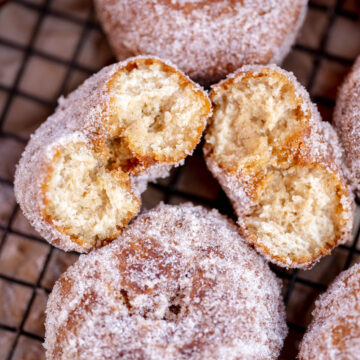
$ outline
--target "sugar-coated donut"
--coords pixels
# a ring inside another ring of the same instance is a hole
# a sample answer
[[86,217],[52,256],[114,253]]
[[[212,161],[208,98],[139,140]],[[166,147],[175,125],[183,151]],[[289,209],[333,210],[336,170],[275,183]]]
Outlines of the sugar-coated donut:
[[206,130],[204,152],[209,169],[218,180],[233,203],[244,238],[269,260],[281,266],[306,268],[311,266],[324,255],[329,253],[333,247],[348,240],[351,236],[353,200],[339,167],[342,151],[335,132],[328,123],[322,122],[315,106],[311,102],[306,90],[298,83],[293,75],[274,65],[270,66],[253,65],[243,67],[237,72],[213,87],[209,97],[213,103],[213,115]]
[[86,81],[65,99],[61,98],[57,109],[33,135],[22,156],[15,175],[15,194],[24,214],[39,233],[52,244],[66,251],[71,250],[85,252],[108,243],[119,235],[122,229],[138,211],[140,206],[140,193],[145,190],[147,182],[167,175],[170,168],[181,163],[186,156],[191,153],[199,141],[211,108],[210,100],[201,88],[172,66],[158,59],[145,57],[139,57],[106,67]]
[[313,319],[300,345],[299,360],[356,360],[360,359],[360,264],[357,264],[340,274],[325,293],[316,302],[316,306],[313,312]]
[[186,204],[179,206],[162,205],[141,215],[124,229],[120,237],[107,246],[82,256],[55,284],[47,305],[45,348],[47,359],[58,360],[96,359],[193,360],[277,359],[287,332],[280,282],[270,270],[266,262],[242,240],[235,225],[215,210],[210,211],[198,206]]
[[352,188],[354,190],[358,197],[360,197],[360,56],[355,63],[352,70],[343,83],[338,93],[334,115],[334,123],[345,151],[346,174]]
[[273,0],[269,1],[257,0],[139,0],[95,0],[98,16],[118,59],[121,60],[127,57],[142,54],[156,55],[171,60],[194,79],[203,83],[209,83],[219,80],[244,64],[263,64],[281,62],[289,50],[304,19],[308,0]]

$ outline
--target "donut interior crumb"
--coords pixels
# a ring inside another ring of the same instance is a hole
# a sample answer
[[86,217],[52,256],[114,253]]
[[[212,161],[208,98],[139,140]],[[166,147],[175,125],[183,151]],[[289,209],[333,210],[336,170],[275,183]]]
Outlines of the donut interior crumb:
[[258,196],[258,205],[253,208],[251,214],[246,217],[246,225],[250,233],[260,237],[260,241],[264,243],[271,253],[276,254],[282,258],[286,258],[290,255],[298,258],[303,257],[307,258],[312,256],[317,250],[332,244],[339,231],[339,225],[337,210],[338,202],[336,185],[325,170],[318,168],[309,168],[293,166],[287,170],[275,169],[268,172],[263,188]]
[[225,92],[219,92],[213,100],[216,104],[213,117],[217,120],[212,123],[211,132],[207,136],[207,141],[213,145],[213,155],[224,165],[228,168],[234,170],[245,167],[260,169],[270,162],[280,147],[286,145],[292,135],[301,128],[300,107],[296,98],[291,84],[278,77],[259,77],[247,77],[234,85],[230,84],[226,87]]
[[113,238],[124,224],[124,220],[136,214],[139,206],[139,202],[135,195],[130,191],[126,179],[116,172],[108,171],[102,162],[95,157],[85,144],[77,143],[68,145],[60,150],[54,158],[52,166],[53,170],[47,184],[46,193],[47,197],[46,210],[55,225],[61,227],[63,231],[73,238],[87,243],[92,246],[101,246],[104,240]]
[[294,261],[305,263],[315,255],[334,244],[341,234],[342,218],[338,187],[338,182],[333,174],[318,164],[300,163],[297,159],[302,134],[308,123],[307,114],[303,111],[294,87],[284,75],[271,72],[270,76],[264,73],[246,75],[239,81],[224,85],[225,89],[216,92],[212,99],[215,105],[213,120],[206,136],[206,141],[211,145],[212,155],[220,165],[233,174],[240,173],[247,185],[255,204],[244,217],[245,231],[251,239],[279,260],[288,264]]
[[170,71],[165,64],[157,63],[148,64],[130,64],[126,70],[119,73],[113,87],[113,91],[115,99],[116,113],[110,120],[110,126],[117,142],[121,141],[128,146],[130,150],[140,156],[153,158],[162,161],[174,160],[178,161],[188,154],[194,145],[194,141],[201,133],[203,124],[201,120],[204,116],[206,109],[203,101],[199,101],[199,97],[191,86],[187,86],[187,83],[178,72]]
[[45,187],[46,216],[60,229],[77,242],[87,248],[100,246],[119,235],[121,228],[126,225],[139,209],[140,201],[130,188],[131,178],[153,164],[178,162],[191,152],[199,140],[210,105],[205,96],[180,73],[175,71],[167,65],[150,59],[141,61],[133,61],[119,71],[109,85],[112,100],[113,112],[105,124],[109,134],[99,153],[83,143],[68,144],[59,150],[53,160],[51,172]]

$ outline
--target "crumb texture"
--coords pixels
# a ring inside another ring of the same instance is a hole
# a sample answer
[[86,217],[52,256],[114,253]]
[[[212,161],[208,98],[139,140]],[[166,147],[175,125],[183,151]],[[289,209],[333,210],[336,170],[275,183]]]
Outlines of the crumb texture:
[[153,54],[171,60],[194,79],[207,83],[217,81],[244,64],[263,64],[281,62],[289,50],[304,19],[308,0],[273,0],[269,1],[255,0],[206,0],[200,1],[146,0],[141,2],[134,0],[96,0],[95,4],[99,18],[119,60],[127,57],[142,54]]
[[292,167],[287,170],[282,170],[271,171],[265,181],[264,188],[260,189],[262,193],[258,198],[258,203],[249,216],[245,220],[248,231],[260,242],[266,245],[271,253],[284,258],[289,258],[293,256],[302,256],[310,258],[320,249],[334,241],[334,236],[340,233],[338,228],[341,224],[337,218],[337,209],[338,205],[337,190],[327,172],[322,169],[311,169],[300,167]]
[[209,168],[219,180],[233,203],[239,218],[238,222],[246,239],[271,260],[283,266],[297,267],[308,266],[338,243],[346,240],[350,234],[352,214],[352,200],[333,153],[341,152],[334,130],[322,125],[318,114],[305,92],[291,75],[276,67],[261,67],[244,67],[237,74],[214,87],[210,96],[214,106],[214,113],[205,137],[206,142],[204,150]]
[[114,132],[119,132],[119,129],[124,129],[121,134],[131,151],[143,157],[148,157],[164,161],[168,160],[179,161],[194,147],[194,139],[198,139],[203,129],[203,123],[201,119],[205,116],[206,108],[204,102],[199,101],[198,96],[194,91],[182,78],[179,73],[166,72],[161,64],[155,63],[150,66],[137,68],[122,72],[117,77],[113,89],[117,112],[115,123],[111,123]]
[[68,270],[56,284],[47,304],[46,337],[45,344],[47,359],[162,359],[273,359],[277,358],[287,332],[280,284],[264,260],[242,240],[235,225],[216,211],[188,205],[170,206],[162,205],[140,216],[126,228],[120,237],[109,245],[80,258],[78,262]]
[[360,100],[360,56],[355,63],[352,70],[345,80],[341,87],[340,87],[336,101],[336,105],[334,113],[334,123],[345,151],[345,160],[347,168],[346,174],[352,188],[358,197],[360,197]]
[[301,130],[301,122],[299,118],[302,111],[301,106],[294,95],[294,87],[281,76],[258,76],[250,76],[235,84],[224,85],[224,91],[215,92],[212,99],[215,104],[213,119],[217,119],[211,125],[211,133],[207,137],[208,142],[214,144],[213,155],[224,166],[231,170],[236,171],[242,167],[252,167],[256,165],[260,168],[276,162],[275,156],[282,150],[295,134]]
[[139,202],[136,196],[131,192],[125,178],[117,177],[109,173],[94,157],[84,144],[78,144],[71,146],[70,144],[65,148],[59,151],[52,164],[54,170],[47,183],[46,195],[47,199],[47,213],[51,218],[54,224],[61,227],[63,231],[74,238],[86,239],[90,244],[101,245],[104,240],[113,238],[124,224],[124,220],[135,215],[138,209]]
[[103,246],[118,236],[123,228],[140,209],[140,193],[146,189],[147,182],[166,176],[172,166],[178,166],[193,150],[199,141],[211,108],[209,100],[203,90],[172,66],[158,59],[139,57],[107,67],[94,75],[65,99],[61,98],[57,110],[33,135],[20,161],[15,178],[15,193],[24,213],[40,234],[53,244],[65,250],[88,251],[93,248]]
[[300,346],[299,360],[310,360],[314,359],[325,360],[355,360],[359,359],[360,349],[360,264],[356,264],[349,269],[338,276],[338,277],[329,288],[316,302],[316,306],[313,312],[313,319],[308,330],[305,335]]

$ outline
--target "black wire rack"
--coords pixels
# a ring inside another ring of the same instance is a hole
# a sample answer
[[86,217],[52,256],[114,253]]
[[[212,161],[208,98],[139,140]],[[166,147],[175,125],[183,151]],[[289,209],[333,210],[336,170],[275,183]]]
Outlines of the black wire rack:
[[[0,15],[8,5],[16,6],[37,18],[25,44],[6,38],[0,31],[0,52],[15,50],[21,53],[21,60],[15,76],[11,84],[4,84],[0,75],[0,92],[6,95],[0,116],[0,141],[10,140],[24,146],[29,139],[21,133],[7,130],[5,126],[15,99],[20,98],[47,108],[50,113],[54,108],[58,97],[68,92],[72,74],[77,71],[88,76],[100,69],[89,67],[78,62],[79,56],[91,31],[95,30],[102,34],[101,29],[95,19],[91,0],[86,1],[86,14],[79,15],[76,11],[65,11],[53,4],[57,0],[12,0],[5,5],[6,1],[0,1]],[[52,259],[61,252],[54,248],[34,233],[14,226],[19,212],[18,206],[14,202],[4,223],[0,225],[0,281],[6,293],[6,286],[15,286],[26,290],[26,296],[14,297],[6,300],[12,302],[11,306],[21,308],[16,324],[6,320],[1,314],[2,303],[0,294],[0,359],[44,359],[44,352],[41,347],[44,335],[27,327],[28,320],[37,316],[32,313],[39,291],[46,295],[50,293],[53,282],[44,282],[48,271],[52,266]],[[360,247],[358,243],[360,232],[360,224],[356,222],[353,239],[350,243],[340,246],[336,251],[341,252],[340,261],[336,253],[324,260],[311,271],[286,270],[273,266],[271,267],[284,282],[284,300],[287,307],[289,334],[280,359],[292,359],[296,357],[298,344],[307,326],[314,300],[328,285],[339,272],[347,268],[360,257]],[[313,0],[309,5],[310,11],[320,13],[326,23],[316,45],[312,46],[301,42],[296,44],[292,52],[292,57],[308,56],[311,68],[303,82],[326,120],[331,120],[331,115],[334,104],[334,96],[324,96],[316,91],[318,76],[325,61],[342,68],[344,75],[353,63],[354,57],[328,51],[329,40],[338,20],[358,24],[360,20],[360,7],[357,1]],[[188,201],[214,208],[234,218],[232,207],[224,194],[207,171],[198,148],[192,157],[187,160],[184,166],[173,170],[170,177],[155,184],[151,184],[143,199],[148,208],[161,201],[168,203],[176,203]],[[43,253],[41,265],[35,279],[29,280],[16,276],[9,275],[1,264],[6,247],[11,241],[12,236],[20,237],[24,241],[40,244]],[[40,49],[35,45],[44,21],[50,16],[81,28],[73,53],[68,59]],[[34,56],[60,66],[64,69],[64,74],[54,97],[50,99],[23,90],[20,85],[29,62]],[[212,195],[205,194],[200,184],[200,191],[193,191],[192,186],[198,181],[203,184],[210,184]],[[12,178],[0,176],[0,185],[11,190],[13,185]],[[23,350],[18,348],[27,341],[32,344]],[[347,37],[356,36],[360,39],[360,31],[356,34],[346,34]],[[72,261],[76,258],[75,254],[64,254],[64,256],[72,257]],[[12,310],[4,317],[8,319],[12,317]],[[6,148],[1,157],[8,156]],[[296,68],[289,68],[296,73]],[[283,67],[287,68],[286,60]],[[63,0],[66,4],[71,2]]]

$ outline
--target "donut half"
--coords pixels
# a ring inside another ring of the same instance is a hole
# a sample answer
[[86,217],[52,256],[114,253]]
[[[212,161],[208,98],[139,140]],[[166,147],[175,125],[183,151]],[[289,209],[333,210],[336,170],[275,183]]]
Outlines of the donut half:
[[245,66],[222,82],[213,87],[210,96],[214,108],[205,137],[204,151],[208,167],[219,181],[232,202],[238,217],[238,223],[246,240],[268,259],[282,266],[307,268],[314,264],[322,256],[329,253],[333,247],[349,239],[352,226],[352,198],[337,163],[341,152],[335,132],[328,123],[323,123],[317,110],[310,100],[306,91],[296,80],[293,75],[275,66]]
[[123,228],[140,209],[140,193],[145,190],[147,182],[167,175],[170,168],[181,163],[185,157],[191,153],[199,141],[211,108],[207,95],[194,83],[172,66],[158,59],[139,57],[107,67],[91,77],[65,99],[61,98],[57,109],[33,135],[18,165],[15,178],[15,194],[24,214],[39,233],[51,243],[64,250],[87,251],[95,247],[100,247],[117,237]]

